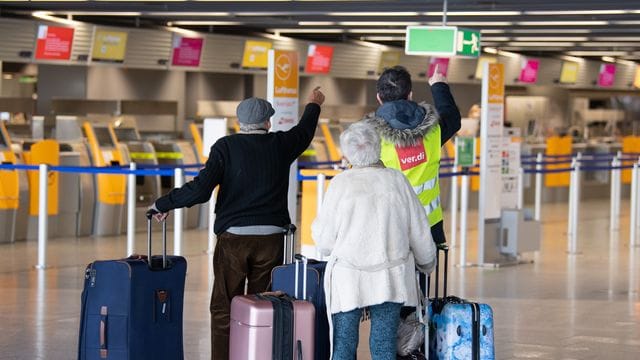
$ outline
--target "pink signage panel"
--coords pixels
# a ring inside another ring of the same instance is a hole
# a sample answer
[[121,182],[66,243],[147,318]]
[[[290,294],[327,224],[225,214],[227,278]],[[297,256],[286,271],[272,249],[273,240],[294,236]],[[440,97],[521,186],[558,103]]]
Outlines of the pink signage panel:
[[182,66],[197,67],[200,65],[200,61],[203,45],[203,38],[189,38],[175,35],[173,44],[172,65],[175,66]]
[[539,69],[539,59],[527,59],[523,61],[519,78],[518,81],[525,83],[537,83],[537,77]]
[[602,87],[608,87],[613,86],[615,80],[616,64],[606,63],[601,65],[599,74],[598,79],[598,85]]
[[446,78],[448,71],[448,67],[450,59],[449,58],[445,58],[431,57],[427,76],[432,77],[435,71],[436,65],[438,66],[439,72],[445,76]]

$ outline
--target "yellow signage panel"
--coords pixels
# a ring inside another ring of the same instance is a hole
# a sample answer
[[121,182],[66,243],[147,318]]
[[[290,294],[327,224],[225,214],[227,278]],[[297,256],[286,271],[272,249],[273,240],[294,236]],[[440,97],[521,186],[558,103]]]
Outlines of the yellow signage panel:
[[571,84],[576,83],[578,78],[579,63],[575,62],[567,61],[563,61],[562,64],[560,79],[559,78],[560,83]]
[[264,41],[247,40],[245,43],[244,53],[243,54],[242,67],[251,68],[267,68],[268,64],[268,52],[272,47],[272,43]]
[[485,62],[486,63],[494,64],[498,62],[498,60],[496,57],[480,56],[478,59],[475,75],[474,75],[476,79],[482,79],[482,73],[484,66]]
[[116,31],[96,28],[94,34],[92,53],[91,57],[93,61],[122,62],[124,61],[128,37],[128,33],[123,31]]
[[386,68],[391,68],[400,64],[400,61],[402,53],[401,51],[383,51],[381,54],[378,70],[378,73],[382,73]]
[[639,88],[640,88],[640,66],[636,66],[635,74],[634,78],[634,82],[633,83],[634,87]]

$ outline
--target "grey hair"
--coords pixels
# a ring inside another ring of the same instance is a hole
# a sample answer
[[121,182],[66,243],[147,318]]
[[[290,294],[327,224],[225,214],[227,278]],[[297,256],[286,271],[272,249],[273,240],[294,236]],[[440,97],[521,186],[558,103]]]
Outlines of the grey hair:
[[258,130],[268,130],[268,124],[267,124],[269,120],[266,121],[254,124],[245,124],[241,122],[239,122],[239,127],[241,132],[248,132]]
[[356,122],[348,127],[340,136],[340,143],[341,149],[344,155],[351,164],[355,166],[365,166],[377,163],[380,159],[380,151],[381,149],[380,138],[373,126],[363,122]]

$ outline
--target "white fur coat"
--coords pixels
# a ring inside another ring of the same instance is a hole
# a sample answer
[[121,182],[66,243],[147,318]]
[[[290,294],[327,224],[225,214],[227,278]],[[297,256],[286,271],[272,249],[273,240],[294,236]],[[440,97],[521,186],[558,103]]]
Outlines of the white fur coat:
[[327,296],[327,305],[329,313],[336,313],[388,302],[402,303],[408,306],[416,306],[418,301],[415,275],[416,263],[422,271],[430,272],[434,269],[436,252],[425,211],[403,174],[396,170],[379,167],[352,168],[334,177],[330,183],[319,214],[312,225],[312,236],[316,244],[324,254],[330,254],[329,262],[325,276],[325,289]]

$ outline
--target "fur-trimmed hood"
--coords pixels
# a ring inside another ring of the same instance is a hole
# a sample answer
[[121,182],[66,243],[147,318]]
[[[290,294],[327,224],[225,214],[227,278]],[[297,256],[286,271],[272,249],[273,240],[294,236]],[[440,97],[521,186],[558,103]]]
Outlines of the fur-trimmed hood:
[[[426,134],[430,132],[439,122],[439,116],[434,106],[425,102],[417,103],[410,101],[401,101],[397,102],[395,101],[384,103],[377,111],[366,115],[362,120],[373,126],[383,139],[402,146],[411,146],[416,144],[422,140]],[[394,128],[388,123],[397,122],[396,118],[401,116],[420,116],[422,121],[416,126],[412,128],[400,129]],[[387,107],[384,112],[379,111],[383,107]],[[391,112],[387,110],[395,110],[397,113]]]

